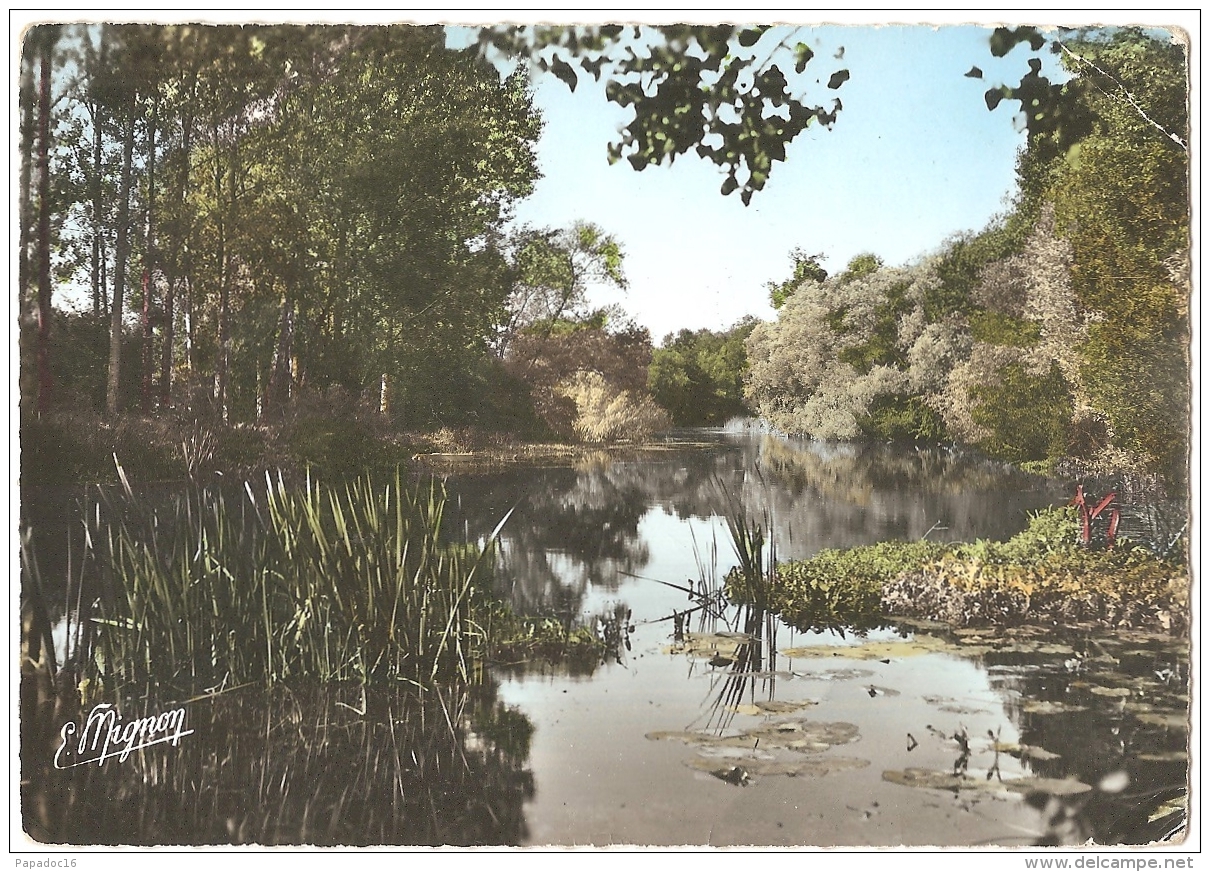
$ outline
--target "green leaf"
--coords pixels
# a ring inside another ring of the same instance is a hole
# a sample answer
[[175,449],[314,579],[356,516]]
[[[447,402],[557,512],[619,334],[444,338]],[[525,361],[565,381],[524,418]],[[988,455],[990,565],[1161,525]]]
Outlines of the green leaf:
[[738,40],[740,45],[746,48],[755,45],[763,34],[765,28],[752,28],[739,31]]
[[803,73],[807,65],[812,58],[814,54],[810,47],[805,44],[800,42],[795,46],[795,71],[800,74]]
[[577,75],[574,69],[565,61],[556,56],[551,63],[550,71],[568,86],[570,90],[574,92],[578,83]]
[[829,80],[827,87],[834,90],[840,88],[850,77],[850,72],[846,69],[841,69],[832,74]]

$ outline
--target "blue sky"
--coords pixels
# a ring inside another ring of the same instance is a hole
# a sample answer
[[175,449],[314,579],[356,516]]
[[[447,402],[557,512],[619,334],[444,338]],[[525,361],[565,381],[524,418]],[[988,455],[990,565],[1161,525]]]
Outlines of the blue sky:
[[[745,208],[737,195],[721,196],[722,171],[690,153],[667,165],[635,171],[624,161],[610,167],[605,150],[629,112],[605,101],[603,88],[584,77],[574,94],[551,75],[535,76],[536,99],[547,123],[538,149],[544,177],[517,211],[517,221],[558,228],[580,218],[597,223],[623,243],[630,291],[593,290],[594,304],[619,303],[657,340],[680,327],[721,329],[748,314],[771,320],[766,283],[790,276],[792,248],[822,253],[829,272],[837,272],[856,254],[869,251],[895,266],[935,250],[954,233],[979,230],[1008,205],[1015,188],[1015,159],[1025,140],[1013,122],[1014,102],[989,113],[982,95],[991,84],[1016,83],[1027,69],[1025,45],[999,60],[988,49],[991,26],[847,26],[806,27],[798,37],[817,52],[804,77],[809,83],[840,65],[849,69],[852,78],[835,92],[807,84],[812,103],[840,95],[844,105],[832,130],[812,126],[793,143],[784,164],[776,164],[768,183]],[[974,64],[985,72],[982,80],[963,76]],[[833,53],[843,45],[843,61],[833,61]]]
[[[722,171],[690,153],[667,165],[635,171],[624,161],[610,167],[605,151],[628,112],[605,101],[602,87],[583,81],[574,94],[551,75],[536,78],[536,96],[547,123],[538,149],[544,177],[517,211],[517,221],[557,227],[579,218],[595,222],[623,242],[630,289],[624,293],[599,288],[593,301],[619,303],[657,339],[681,327],[720,329],[749,314],[772,319],[765,283],[789,277],[794,247],[824,254],[824,266],[836,273],[854,255],[871,250],[889,264],[901,264],[933,249],[955,232],[981,229],[1014,191],[1014,161],[1024,137],[1016,131],[1009,103],[989,113],[982,97],[990,83],[963,76],[975,64],[992,80],[996,69],[1026,70],[1022,56],[996,64],[987,47],[988,28],[918,27],[814,27],[803,31],[816,54],[804,78],[827,77],[836,64],[849,68],[852,78],[836,91],[807,86],[812,102],[839,96],[844,104],[833,129],[813,126],[796,140],[765,186],[745,208],[737,195],[721,196]],[[842,45],[843,61],[832,59]]]

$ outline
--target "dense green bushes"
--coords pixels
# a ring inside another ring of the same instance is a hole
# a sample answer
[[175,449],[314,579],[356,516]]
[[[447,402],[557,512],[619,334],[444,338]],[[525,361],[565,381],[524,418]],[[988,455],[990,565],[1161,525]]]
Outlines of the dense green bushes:
[[746,318],[726,331],[684,330],[666,337],[661,347],[654,351],[648,375],[648,387],[658,403],[671,413],[673,422],[679,426],[719,426],[734,417],[750,414],[743,396],[743,379],[748,367],[745,341],[757,324],[755,318]]
[[1104,626],[1180,631],[1189,625],[1189,583],[1186,568],[1126,541],[1111,550],[1081,546],[1076,510],[1067,506],[1035,513],[1025,530],[1005,542],[984,541],[948,546],[930,542],[890,542],[844,550],[824,550],[811,559],[781,564],[773,609],[795,627],[817,628],[838,624],[859,628],[876,626],[897,615],[943,621],[956,626],[987,625],[1095,623]]

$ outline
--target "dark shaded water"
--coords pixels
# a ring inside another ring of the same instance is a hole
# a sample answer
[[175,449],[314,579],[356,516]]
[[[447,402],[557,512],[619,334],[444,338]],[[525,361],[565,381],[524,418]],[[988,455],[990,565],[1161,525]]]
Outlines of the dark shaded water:
[[[1180,819],[1187,770],[1189,649],[1182,640],[1074,628],[992,635],[905,624],[856,638],[807,633],[731,610],[710,620],[696,615],[679,635],[671,615],[686,608],[686,594],[659,583],[720,576],[735,563],[722,518],[731,500],[771,519],[782,558],[885,539],[1006,537],[1024,527],[1027,511],[1067,499],[1067,484],[1028,477],[974,457],[898,448],[818,446],[751,433],[694,433],[685,441],[627,459],[603,456],[571,468],[518,469],[449,479],[452,517],[468,539],[485,535],[511,507],[496,581],[521,609],[571,620],[628,609],[633,627],[610,660],[585,675],[543,665],[492,667],[472,686],[384,689],[238,690],[185,704],[194,734],[117,760],[60,771],[51,766],[61,713],[47,712],[23,726],[25,827],[36,839],[69,843],[847,845],[960,845],[1146,841],[1169,833]],[[128,702],[129,719],[169,704]]]

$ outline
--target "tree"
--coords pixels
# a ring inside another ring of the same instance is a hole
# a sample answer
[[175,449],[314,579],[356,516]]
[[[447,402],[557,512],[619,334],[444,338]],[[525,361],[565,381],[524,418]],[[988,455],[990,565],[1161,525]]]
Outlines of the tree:
[[774,309],[780,309],[788,297],[800,285],[807,280],[822,282],[828,277],[828,273],[818,261],[825,256],[821,253],[809,255],[801,248],[796,248],[790,253],[794,268],[791,278],[781,283],[769,282],[765,285],[769,292],[770,302]]
[[784,432],[824,439],[851,439],[866,435],[892,439],[939,440],[945,436],[945,428],[934,406],[948,370],[966,352],[967,340],[959,322],[928,323],[922,304],[938,283],[934,261],[928,260],[903,269],[869,268],[878,259],[859,255],[844,274],[822,281],[806,280],[788,297],[775,324],[758,324],[747,340],[749,367],[744,393],[762,417]]
[[544,325],[547,331],[560,321],[581,318],[586,314],[587,294],[592,285],[605,285],[625,290],[628,284],[623,269],[624,253],[620,244],[600,227],[588,222],[578,221],[563,229],[543,229],[525,228],[516,233],[511,242],[515,286],[507,301],[507,319],[500,329],[496,345],[501,358],[507,355],[510,344],[519,332]]
[[743,383],[748,367],[745,341],[759,322],[749,316],[726,331],[684,330],[666,337],[660,347],[654,351],[648,375],[648,387],[658,403],[669,411],[675,424],[681,426],[718,426],[735,417],[751,414],[744,400]]
[[[807,95],[806,69],[815,57],[799,28],[776,26],[737,27],[729,24],[713,26],[497,26],[480,30],[479,47],[486,57],[495,53],[530,59],[538,69],[552,73],[574,91],[581,72],[606,82],[606,99],[634,110],[634,119],[622,129],[619,140],[608,147],[610,162],[626,159],[636,170],[672,161],[691,150],[727,171],[721,190],[724,196],[738,190],[745,206],[766,183],[774,162],[786,160],[786,146],[814,121],[830,129],[842,107],[837,97],[827,104]],[[838,66],[828,76],[826,88],[835,92],[851,77],[847,69]],[[810,84],[823,89],[822,75]],[[834,58],[844,57],[841,47]]]

